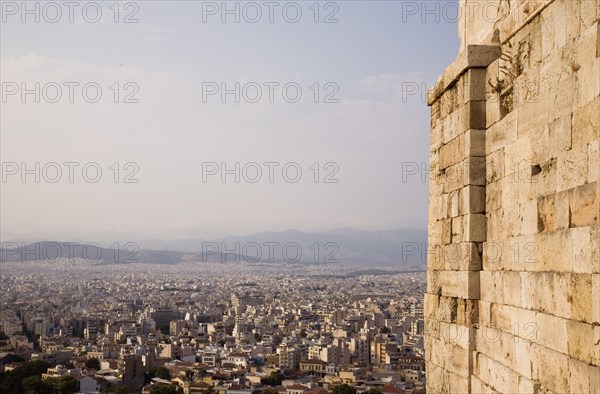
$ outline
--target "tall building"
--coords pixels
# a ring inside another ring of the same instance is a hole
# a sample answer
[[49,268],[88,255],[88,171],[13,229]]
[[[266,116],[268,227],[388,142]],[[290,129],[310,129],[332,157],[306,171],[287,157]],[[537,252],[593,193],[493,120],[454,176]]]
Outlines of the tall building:
[[145,369],[141,357],[139,357],[134,354],[129,354],[121,353],[118,362],[118,368],[122,380],[122,384],[129,388],[130,392],[138,392],[143,385]]
[[264,296],[258,295],[243,295],[239,296],[234,293],[231,298],[232,304],[236,310],[237,315],[244,312],[247,306],[251,306],[256,307],[264,304]]
[[499,392],[523,393],[554,392],[600,393],[600,39],[600,2],[596,0],[460,0],[459,33],[462,51],[430,91],[431,120],[428,288],[425,300],[425,344],[428,393],[466,393]]

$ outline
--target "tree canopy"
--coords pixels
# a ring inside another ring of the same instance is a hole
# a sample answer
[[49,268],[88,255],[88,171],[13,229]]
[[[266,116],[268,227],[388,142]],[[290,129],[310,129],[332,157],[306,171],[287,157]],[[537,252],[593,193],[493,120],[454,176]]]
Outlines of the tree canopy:
[[101,368],[100,360],[96,358],[89,358],[85,363],[85,367],[89,369],[98,370]]
[[341,385],[335,386],[332,391],[333,394],[356,394],[356,389],[352,386],[347,384],[343,384]]

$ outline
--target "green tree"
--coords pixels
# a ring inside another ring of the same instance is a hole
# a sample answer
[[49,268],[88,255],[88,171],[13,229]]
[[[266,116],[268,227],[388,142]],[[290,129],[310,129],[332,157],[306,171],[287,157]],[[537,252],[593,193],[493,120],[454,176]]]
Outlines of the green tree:
[[164,367],[158,367],[154,372],[154,377],[162,379],[169,380],[171,379],[171,375],[168,369]]
[[0,331],[0,340],[5,341],[3,340],[7,340],[9,339],[7,335],[2,331]]
[[381,390],[377,388],[372,388],[363,392],[363,394],[383,394]]
[[333,388],[332,393],[335,394],[356,394],[356,390],[353,386],[346,384],[341,384],[343,385],[338,385]]
[[262,394],[281,394],[278,391],[272,388],[268,388],[264,390],[263,389]]
[[387,334],[391,332],[391,330],[387,327],[385,326],[380,328],[380,333],[385,334]]
[[183,393],[183,391],[179,386],[170,384],[159,384],[157,385],[153,385],[150,390],[151,394],[179,394]]
[[[44,361],[36,360],[23,363],[13,370],[0,374],[0,393],[24,393],[25,391],[24,384],[26,379],[32,377],[36,377],[41,379],[41,374],[46,372],[50,365],[50,364]],[[35,378],[27,381],[29,385],[35,386],[36,382]]]
[[300,333],[300,335],[302,338],[306,338],[307,337],[307,333],[305,329],[302,329]]
[[130,392],[129,388],[125,386],[112,386],[114,387],[107,388],[100,391],[101,394],[129,394]]
[[23,379],[22,384],[22,389],[25,394],[53,394],[53,387],[49,384],[41,379],[41,376],[31,376]]
[[85,365],[86,368],[96,370],[100,370],[101,367],[100,360],[96,358],[88,358],[90,359],[86,360]]
[[75,393],[79,391],[79,383],[74,377],[70,376],[64,376],[56,378],[50,378],[45,381],[50,384],[53,389],[53,393],[64,394],[70,394]]
[[284,379],[284,376],[282,375],[280,371],[273,371],[266,380],[267,385],[276,386],[282,385],[281,384]]

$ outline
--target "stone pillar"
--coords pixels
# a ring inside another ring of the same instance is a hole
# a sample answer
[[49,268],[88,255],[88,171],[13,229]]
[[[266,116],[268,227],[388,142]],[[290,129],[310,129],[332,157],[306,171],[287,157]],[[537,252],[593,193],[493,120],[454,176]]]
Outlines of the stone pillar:
[[486,67],[500,56],[500,48],[496,46],[477,46],[469,45],[442,77],[428,97],[432,113],[431,125],[430,202],[429,220],[428,289],[425,299],[426,319],[427,387],[429,393],[442,392],[469,393],[479,314],[481,256],[486,235],[486,160],[485,156],[486,140]]

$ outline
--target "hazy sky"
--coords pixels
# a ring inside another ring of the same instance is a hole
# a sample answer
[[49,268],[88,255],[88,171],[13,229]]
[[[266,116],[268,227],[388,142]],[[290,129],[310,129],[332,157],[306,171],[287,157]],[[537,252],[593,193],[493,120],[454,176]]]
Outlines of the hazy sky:
[[[409,15],[403,1],[358,1],[320,2],[272,2],[271,6],[229,2],[229,9],[239,8],[239,24],[235,14],[222,14],[222,2],[180,1],[153,1],[125,2],[99,1],[82,10],[86,3],[75,3],[73,10],[60,5],[60,12],[39,2],[39,23],[21,9],[21,2],[2,2],[1,51],[2,108],[1,113],[1,239],[74,239],[119,241],[152,238],[168,239],[246,233],[293,228],[310,232],[343,227],[363,229],[425,228],[427,220],[427,187],[419,173],[403,180],[403,169],[410,171],[428,161],[429,111],[420,94],[403,97],[403,90],[430,85],[458,53],[457,23],[432,15]],[[235,102],[235,94],[219,95],[222,87],[235,91],[239,82],[240,103]],[[35,82],[40,83],[38,104],[35,92],[21,96],[23,88],[35,91]],[[221,182],[220,162],[233,171]],[[236,162],[239,166],[240,183],[235,183]],[[97,17],[95,4],[102,4],[102,15]]]

